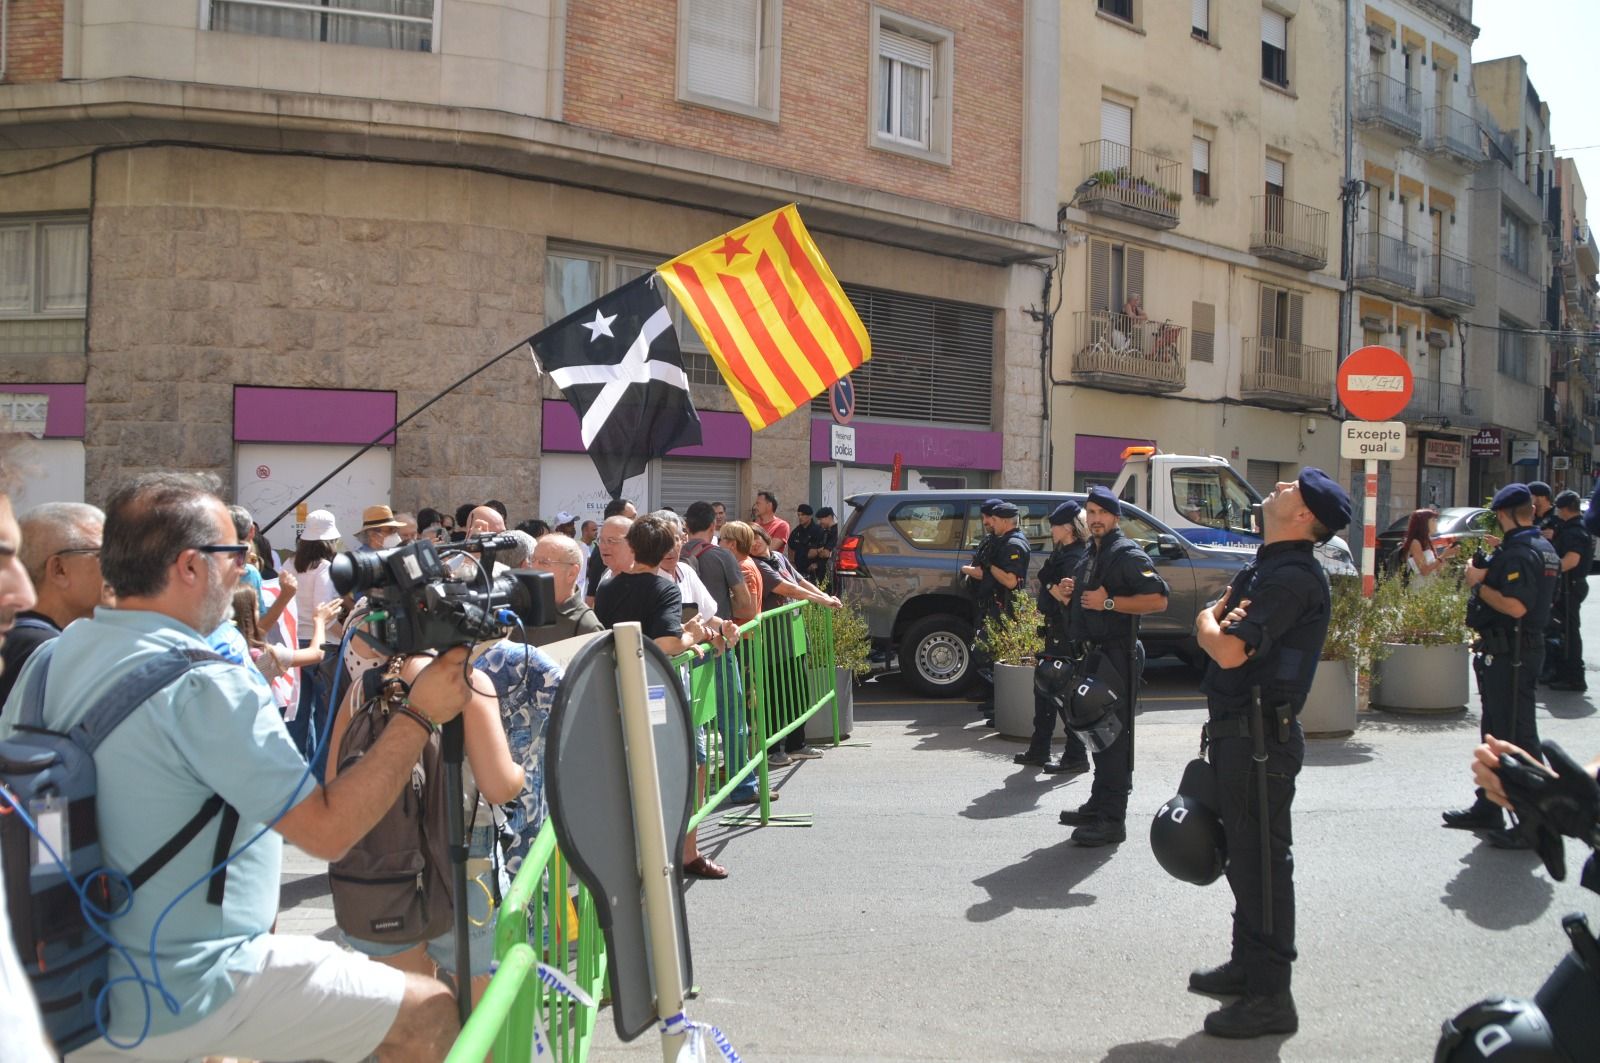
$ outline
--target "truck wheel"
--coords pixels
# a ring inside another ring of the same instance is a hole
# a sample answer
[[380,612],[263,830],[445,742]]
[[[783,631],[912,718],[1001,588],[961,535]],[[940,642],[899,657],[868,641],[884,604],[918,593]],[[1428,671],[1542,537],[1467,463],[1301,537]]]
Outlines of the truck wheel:
[[973,634],[972,625],[951,615],[932,615],[913,622],[899,641],[899,659],[902,673],[909,685],[926,697],[954,697],[965,689],[974,675],[971,646]]

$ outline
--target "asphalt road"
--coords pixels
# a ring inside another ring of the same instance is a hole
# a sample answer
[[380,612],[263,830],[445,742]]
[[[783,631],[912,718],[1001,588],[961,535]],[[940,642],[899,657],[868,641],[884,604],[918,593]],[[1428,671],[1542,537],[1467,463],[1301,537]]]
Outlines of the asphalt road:
[[[1568,882],[1553,883],[1531,854],[1498,851],[1439,825],[1439,812],[1470,800],[1468,757],[1477,737],[1477,710],[1439,719],[1364,713],[1352,739],[1312,741],[1295,803],[1299,1035],[1240,1043],[1216,1041],[1199,1031],[1215,1001],[1186,991],[1188,970],[1226,959],[1231,898],[1224,881],[1202,889],[1166,877],[1148,849],[1147,824],[1196,752],[1203,711],[1193,670],[1157,661],[1140,716],[1129,840],[1118,848],[1086,850],[1071,845],[1056,812],[1086,799],[1089,777],[1061,781],[1011,764],[1022,745],[984,728],[971,703],[919,701],[893,678],[859,690],[855,731],[847,745],[784,772],[776,812],[803,818],[788,827],[703,826],[699,843],[733,871],[729,880],[691,884],[687,894],[698,996],[688,1014],[721,1027],[743,1058],[763,1060],[1430,1060],[1441,1020],[1495,991],[1531,996],[1564,952],[1560,915],[1585,910],[1600,920],[1600,899],[1576,885],[1584,853],[1570,843]],[[1600,747],[1593,706],[1583,695],[1552,693],[1541,698],[1540,731],[1586,759]],[[653,1034],[622,1046],[604,1012],[593,1060],[660,1058]],[[1600,623],[1592,606],[1585,614],[1592,647],[1600,643]]]

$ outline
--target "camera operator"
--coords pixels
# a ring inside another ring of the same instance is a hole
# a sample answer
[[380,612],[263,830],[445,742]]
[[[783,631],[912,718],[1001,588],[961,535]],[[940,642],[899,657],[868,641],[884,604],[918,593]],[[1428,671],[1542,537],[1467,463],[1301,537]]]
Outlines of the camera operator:
[[[1480,635],[1474,645],[1474,666],[1482,703],[1480,733],[1507,735],[1526,750],[1539,750],[1535,708],[1535,688],[1544,654],[1544,630],[1548,622],[1560,563],[1555,551],[1534,523],[1533,497],[1526,485],[1513,484],[1500,489],[1490,504],[1504,534],[1500,548],[1482,565],[1476,556],[1466,570],[1466,582],[1472,590],[1465,621]],[[1502,811],[1479,790],[1472,806],[1443,813],[1444,827],[1487,832],[1491,844],[1506,848],[1525,848],[1527,844],[1518,834],[1505,831]]]
[[[416,725],[391,727],[358,764],[325,788],[313,783],[266,690],[234,664],[204,662],[150,698],[109,736],[97,752],[99,837],[106,866],[126,870],[139,867],[185,828],[215,794],[233,811],[211,819],[133,894],[127,912],[109,923],[109,933],[150,972],[153,927],[164,916],[153,952],[166,988],[182,1005],[176,1015],[152,1000],[147,1037],[132,1051],[97,1040],[73,1055],[75,1059],[166,1060],[221,1054],[258,1059],[413,1060],[441,1060],[457,1031],[454,1004],[442,983],[381,966],[316,938],[274,934],[284,838],[319,859],[336,859],[369,830],[395,801],[433,728],[459,714],[470,696],[463,680],[464,650],[453,650],[420,671],[405,711]],[[140,477],[117,487],[107,503],[101,568],[119,603],[69,627],[54,645],[43,711],[46,726],[65,731],[132,670],[169,650],[206,651],[206,637],[227,616],[245,552],[212,478],[164,472]],[[109,1030],[120,1041],[139,1039],[148,1006],[140,985],[129,979],[112,987]],[[231,849],[234,862],[212,879],[213,888],[178,894],[207,873]],[[293,807],[259,841],[239,849],[290,803]],[[133,974],[115,951],[110,969],[116,979]],[[21,678],[42,663],[36,655]]]

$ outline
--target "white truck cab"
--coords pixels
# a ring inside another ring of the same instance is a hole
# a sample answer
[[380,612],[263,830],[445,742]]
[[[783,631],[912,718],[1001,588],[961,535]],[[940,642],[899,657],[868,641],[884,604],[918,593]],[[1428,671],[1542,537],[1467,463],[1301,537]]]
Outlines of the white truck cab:
[[[1129,501],[1151,513],[1186,538],[1198,544],[1252,553],[1262,545],[1259,510],[1261,495],[1221,456],[1163,454],[1151,446],[1127,447],[1122,453],[1123,467],[1111,490],[1121,499]],[[1337,536],[1316,550],[1329,576],[1360,574],[1346,542]]]

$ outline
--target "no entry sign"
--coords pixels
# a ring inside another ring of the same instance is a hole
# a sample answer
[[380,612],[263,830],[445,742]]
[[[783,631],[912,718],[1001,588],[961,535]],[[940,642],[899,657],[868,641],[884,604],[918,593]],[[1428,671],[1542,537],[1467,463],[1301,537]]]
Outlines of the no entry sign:
[[1390,348],[1373,345],[1355,350],[1340,367],[1337,378],[1338,396],[1351,415],[1364,421],[1387,421],[1399,414],[1411,399],[1413,388],[1413,374],[1405,358]]

